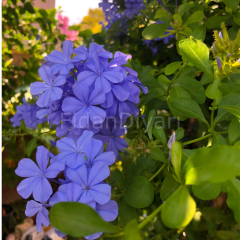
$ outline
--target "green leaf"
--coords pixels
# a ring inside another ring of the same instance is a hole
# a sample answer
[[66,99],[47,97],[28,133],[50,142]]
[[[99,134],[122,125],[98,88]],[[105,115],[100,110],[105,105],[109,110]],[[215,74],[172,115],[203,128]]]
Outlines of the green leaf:
[[209,58],[209,50],[207,46],[202,42],[199,40],[188,38],[189,39],[182,40],[179,44],[179,48],[180,48],[183,55],[187,60],[188,61],[193,64],[204,72],[212,79],[213,79],[213,74],[210,67]]
[[158,81],[161,81],[159,82],[164,83],[168,85],[172,83],[172,81],[170,81],[165,75],[161,75],[158,77]]
[[176,141],[177,141],[183,138],[184,136],[184,131],[186,131],[182,128],[178,128],[175,133],[176,137]]
[[227,182],[227,191],[228,195],[227,202],[228,207],[232,209],[234,213],[234,216],[237,222],[240,223],[240,208],[239,204],[240,200],[240,182],[238,179],[234,178]]
[[226,110],[234,115],[239,118],[240,118],[240,106],[235,105],[237,106],[227,105],[222,105],[218,107]]
[[151,184],[147,178],[140,176],[133,178],[129,183],[126,190],[126,194],[124,195],[124,199],[130,206],[138,208],[144,208],[148,206],[152,203],[154,196],[154,190]]
[[170,26],[170,24],[168,23],[158,24],[154,23],[156,24],[152,24],[148,26],[143,30],[142,35],[145,39],[150,40],[157,38],[165,33],[165,32]]
[[194,2],[192,1],[188,2],[190,3],[185,3],[181,4],[177,10],[178,12],[181,16],[188,11],[193,7],[194,7]]
[[156,13],[154,19],[158,19],[156,18],[160,19],[164,17],[170,18],[169,17],[167,11],[166,11],[163,9],[159,9]]
[[111,178],[116,182],[118,186],[120,186],[121,189],[124,189],[125,187],[125,182],[122,172],[118,169],[117,169],[111,174]]
[[205,23],[206,28],[211,29],[220,29],[221,24],[222,22],[226,22],[232,17],[230,16],[212,16],[214,17],[209,17]]
[[135,209],[129,205],[123,200],[125,199],[121,199],[120,203],[119,204],[119,217],[120,217],[122,222],[126,225],[133,219],[138,219],[138,216]]
[[194,39],[198,39],[199,40],[204,41],[206,36],[206,28],[205,26],[201,26],[197,28],[193,30],[193,31],[191,35]]
[[202,182],[202,183],[198,185],[194,185],[192,186],[192,190],[195,196],[200,199],[203,200],[209,200],[214,199],[220,194],[221,190],[221,185],[220,183]]
[[181,165],[182,151],[182,147],[180,142],[177,141],[173,143],[171,150],[171,162],[173,166],[175,173],[179,181],[180,180],[181,182],[181,174],[180,176],[181,169]]
[[234,118],[229,125],[228,133],[229,137],[229,141],[231,145],[232,144],[240,137],[240,124],[239,120],[240,119]]
[[29,142],[28,141],[27,148],[27,156],[30,157],[32,152],[36,149],[37,145],[37,140],[38,139],[34,138]]
[[150,172],[155,170],[159,163],[156,161],[152,159],[151,158],[150,154],[146,153],[144,154],[142,154],[137,157],[136,161],[137,165],[141,166],[144,171],[148,171]]
[[240,0],[233,0],[229,1],[227,0],[223,0],[223,1],[227,6],[233,10],[233,12],[236,12],[238,8]]
[[172,88],[170,90],[169,96],[167,101],[169,108],[171,112],[174,116],[176,118],[181,121],[183,121],[187,119],[187,117],[185,116],[176,109],[171,105],[171,100],[175,98],[186,98],[191,99],[191,97],[188,93],[187,91],[186,91],[178,85],[172,85]]
[[161,186],[160,192],[160,196],[163,201],[165,201],[179,188],[181,184],[175,180],[175,178],[173,177],[171,172],[169,172],[163,181],[162,185]]
[[183,98],[175,98],[171,100],[171,106],[177,111],[181,114],[182,114],[190,118],[196,118],[200,121],[208,125],[208,123],[205,118],[200,107],[199,106],[194,100]]
[[32,2],[26,2],[24,6],[25,9],[30,13],[34,14],[35,12],[35,11],[31,3]]
[[175,71],[181,67],[182,61],[176,61],[178,62],[173,62],[167,65],[165,69],[165,74],[168,75],[172,75]]
[[220,109],[218,109],[218,113],[214,121],[215,124],[221,121],[226,120],[230,121],[232,118],[232,114],[230,113],[228,113],[228,111],[222,108],[221,110],[221,106],[230,106],[228,105],[235,106],[240,106],[240,93],[238,92],[232,92],[228,94],[222,97],[222,98],[219,105]]
[[192,197],[190,195],[186,187],[187,186],[181,186],[175,193],[170,196],[164,204],[161,213],[161,217],[164,224],[166,226],[170,228],[180,228],[184,227],[188,225],[192,219],[196,211],[196,204]]
[[167,161],[163,153],[162,154],[162,150],[158,148],[152,148],[151,151],[151,158],[155,160],[160,161],[164,163]]
[[108,223],[103,220],[93,208],[85,204],[77,202],[59,202],[61,203],[54,204],[51,209],[49,215],[51,224],[56,228],[62,232],[70,235],[74,237],[81,237],[93,234],[98,232],[111,233],[115,233],[119,232],[119,229]]
[[228,145],[227,141],[226,140],[222,135],[217,132],[214,131],[213,135],[212,146],[221,145]]
[[156,115],[156,111],[155,110],[151,110],[149,113],[148,118],[148,122],[146,131],[147,131],[149,139],[151,140],[152,138],[152,132],[153,126],[155,119]]
[[161,139],[161,142],[165,145],[167,145],[167,141],[165,133],[163,128],[159,126],[155,126],[154,128],[153,126],[153,131],[152,131],[154,136],[158,139]]
[[197,150],[187,161],[184,166],[184,170],[186,182],[186,184],[199,184],[206,181],[209,181],[217,183],[226,181],[238,175],[240,171],[240,163],[239,158],[240,150],[236,148],[228,146],[219,145],[211,148],[202,148]]
[[187,26],[188,25],[196,22],[200,22],[204,17],[204,13],[201,11],[197,11],[193,13],[187,20],[187,21],[183,24]]
[[139,228],[138,227],[138,223],[136,219],[134,219],[130,222],[129,222],[127,226],[125,227],[124,232],[124,236],[123,240],[143,240],[142,236],[141,238],[141,233]]
[[180,87],[188,92],[193,100],[200,104],[202,104],[205,102],[206,98],[205,91],[201,83],[198,81],[192,78],[188,77],[179,77],[174,84],[178,84]]
[[211,84],[207,87],[206,92],[206,96],[211,99],[217,99],[220,95],[221,94],[220,90],[216,89],[214,91],[213,86],[213,84]]

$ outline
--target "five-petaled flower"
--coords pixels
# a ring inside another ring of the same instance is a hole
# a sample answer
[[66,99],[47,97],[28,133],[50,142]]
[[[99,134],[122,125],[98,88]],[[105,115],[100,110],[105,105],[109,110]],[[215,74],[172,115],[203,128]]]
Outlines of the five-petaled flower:
[[16,174],[21,177],[27,177],[22,181],[21,181],[17,188],[18,193],[25,199],[29,197],[33,192],[33,196],[36,201],[43,202],[47,201],[51,195],[53,191],[51,185],[47,179],[55,178],[59,172],[63,171],[65,167],[65,164],[60,162],[53,162],[48,168],[49,158],[49,151],[43,146],[39,146],[37,149],[36,158],[38,166],[30,159],[26,158],[21,160],[18,165],[17,169],[15,171]]

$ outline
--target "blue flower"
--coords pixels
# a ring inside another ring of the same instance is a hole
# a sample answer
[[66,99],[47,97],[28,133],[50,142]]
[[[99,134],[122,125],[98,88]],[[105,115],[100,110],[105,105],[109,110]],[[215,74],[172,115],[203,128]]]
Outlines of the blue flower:
[[63,138],[62,139],[57,141],[57,147],[59,148],[60,152],[54,159],[53,157],[53,162],[60,162],[65,163],[68,167],[72,168],[76,168],[85,163],[84,152],[84,148],[87,141],[92,138],[93,134],[92,132],[88,131],[84,131],[82,135],[78,138],[76,142],[71,138],[67,137]]
[[101,64],[98,53],[95,51],[93,54],[93,59],[95,60],[87,61],[85,65],[89,70],[84,71],[79,74],[77,78],[79,82],[85,82],[90,86],[94,81],[95,83],[95,88],[97,89],[101,89],[103,90],[105,94],[111,91],[111,84],[114,83],[119,83],[123,81],[123,76],[118,67],[111,69],[113,70],[104,69],[104,66]]
[[49,157],[49,152],[44,146],[39,146],[37,149],[36,158],[38,166],[30,159],[26,158],[21,160],[18,165],[17,169],[15,171],[16,174],[21,177],[27,177],[18,185],[17,190],[20,195],[25,199],[29,197],[33,192],[33,196],[36,201],[44,202],[48,200],[52,193],[52,188],[50,184],[47,179],[51,178],[55,178],[58,174],[60,172],[64,170],[65,164],[57,162],[52,164],[48,167]]
[[54,77],[51,75],[51,71],[49,67],[47,66],[42,66],[38,71],[41,78],[44,82],[36,82],[31,84],[30,86],[30,90],[31,94],[36,95],[41,94],[36,102],[39,107],[44,107],[48,105],[50,100],[53,101],[60,99],[62,96],[63,91],[59,86],[63,85],[66,81],[66,80],[65,76],[60,75],[53,80]]
[[38,232],[41,232],[42,228],[42,225],[46,226],[45,227],[49,226],[50,223],[48,215],[50,215],[49,214],[48,210],[43,206],[45,206],[44,203],[39,203],[33,200],[29,201],[28,200],[26,208],[25,213],[26,216],[31,217],[38,213],[36,219],[36,228]]
[[85,151],[84,151],[86,159],[86,165],[90,167],[99,162],[102,162],[109,166],[110,165],[112,165],[115,161],[115,156],[113,152],[111,151],[110,151],[103,153],[103,144],[101,141],[93,139],[91,139],[87,141],[85,145]]
[[47,56],[47,60],[54,64],[50,67],[51,69],[52,74],[56,74],[56,73],[60,72],[60,74],[68,74],[70,70],[74,68],[73,62],[74,63],[85,60],[86,59],[86,55],[84,54],[80,54],[77,56],[76,56],[70,60],[73,50],[73,45],[72,41],[68,40],[67,40],[63,42],[62,51],[62,52],[55,50]]
[[49,204],[52,206],[57,203],[60,202],[78,202],[82,203],[87,204],[93,208],[95,209],[96,205],[96,203],[93,199],[92,197],[85,195],[81,194],[83,193],[82,188],[79,184],[72,182],[70,183],[61,185],[56,193],[55,192],[51,198],[50,197]]
[[101,162],[97,162],[93,167],[88,169],[86,165],[83,165],[76,169],[70,169],[72,168],[67,169],[66,174],[69,179],[74,182],[78,183],[82,187],[83,193],[83,197],[90,197],[96,202],[100,204],[104,204],[108,202],[110,200],[111,196],[111,186],[107,184],[102,182],[104,180],[110,175],[110,171],[108,167],[105,163]]
[[69,113],[74,113],[73,119],[72,120],[72,124],[77,127],[79,128],[83,128],[89,125],[89,117],[93,123],[96,124],[102,123],[105,120],[106,114],[104,110],[96,106],[104,102],[105,100],[105,95],[102,91],[101,89],[95,89],[91,91],[91,90],[87,84],[78,82],[73,85],[73,91],[77,98],[77,99],[72,97],[68,97],[63,100],[62,109],[64,112]]
[[102,125],[102,127],[99,133],[94,136],[95,139],[97,139],[101,140],[103,144],[109,143],[108,144],[106,148],[106,151],[113,151],[115,155],[116,157],[118,153],[118,151],[122,151],[122,149],[127,148],[127,142],[122,138],[120,137],[123,136],[125,133],[125,129],[118,124],[116,123],[110,123],[110,120],[106,120]]

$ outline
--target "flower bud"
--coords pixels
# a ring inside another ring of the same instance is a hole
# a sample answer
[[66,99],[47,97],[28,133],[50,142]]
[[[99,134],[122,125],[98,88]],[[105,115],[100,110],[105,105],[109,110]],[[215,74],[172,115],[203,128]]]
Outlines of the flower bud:
[[217,59],[217,63],[219,70],[222,70],[222,65],[221,60],[218,56]]
[[222,40],[223,38],[223,36],[221,30],[219,33],[219,36]]
[[171,151],[173,143],[177,140],[176,139],[175,133],[174,131],[170,138],[168,142],[167,146],[169,149],[169,156],[168,160],[171,161]]

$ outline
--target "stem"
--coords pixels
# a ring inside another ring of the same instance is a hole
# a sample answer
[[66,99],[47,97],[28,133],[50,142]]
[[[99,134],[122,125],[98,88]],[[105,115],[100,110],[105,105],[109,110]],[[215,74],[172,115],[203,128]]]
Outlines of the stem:
[[212,132],[211,134],[206,135],[200,138],[195,139],[184,143],[182,144],[185,146],[195,142],[197,142],[210,137],[212,136]]
[[150,181],[152,181],[161,171],[166,165],[168,163],[164,163],[161,167],[149,180]]
[[138,228],[141,229],[142,228],[153,218],[161,211],[162,207],[164,204],[165,203],[162,204],[153,212],[143,221],[138,225]]
[[171,86],[179,75],[182,70],[186,65],[186,63],[183,63],[183,64],[176,75],[174,77],[172,80],[172,82],[169,86],[167,90],[167,97],[169,95],[169,91]]
[[221,132],[217,132],[220,134],[228,134],[228,131],[223,131]]
[[215,103],[215,99],[213,102],[213,108],[211,112],[211,134],[213,134],[214,130],[214,115]]

